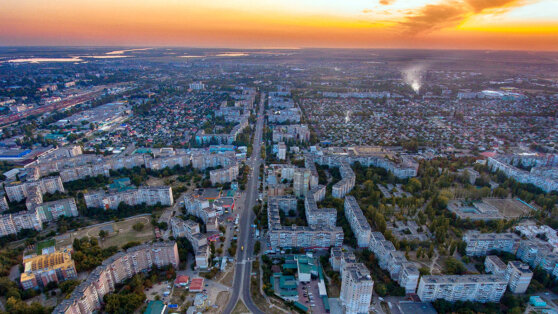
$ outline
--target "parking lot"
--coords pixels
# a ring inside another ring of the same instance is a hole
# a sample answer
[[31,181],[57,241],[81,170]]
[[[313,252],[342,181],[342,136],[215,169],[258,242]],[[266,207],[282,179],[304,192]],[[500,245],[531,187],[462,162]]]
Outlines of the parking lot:
[[311,282],[305,284],[300,282],[297,288],[299,295],[299,303],[307,307],[314,313],[326,313],[323,303],[322,299],[319,294],[318,284],[318,280],[311,280]]
[[[170,282],[163,282],[154,284],[151,288],[145,291],[147,301],[148,300],[156,300],[156,297],[159,296],[161,301],[163,301],[167,305],[170,301],[170,295],[172,294],[173,288],[173,283],[169,281]],[[166,296],[164,295],[167,294]]]

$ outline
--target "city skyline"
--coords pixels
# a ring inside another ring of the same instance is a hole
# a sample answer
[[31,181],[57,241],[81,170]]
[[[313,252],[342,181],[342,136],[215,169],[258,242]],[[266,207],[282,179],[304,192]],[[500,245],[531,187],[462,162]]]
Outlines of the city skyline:
[[53,3],[37,1],[20,2],[7,0],[0,15],[0,46],[26,46],[59,45],[82,46],[180,46],[203,47],[258,48],[378,48],[471,49],[534,50],[558,50],[558,3],[551,0],[461,0],[437,1],[415,0],[411,1],[393,0],[366,1],[356,0],[342,2],[332,1],[284,1],[280,3],[269,1],[252,2],[243,0],[232,3],[219,0],[208,3],[168,0],[163,2],[150,0],[109,2],[105,1],[84,1],[64,0]]

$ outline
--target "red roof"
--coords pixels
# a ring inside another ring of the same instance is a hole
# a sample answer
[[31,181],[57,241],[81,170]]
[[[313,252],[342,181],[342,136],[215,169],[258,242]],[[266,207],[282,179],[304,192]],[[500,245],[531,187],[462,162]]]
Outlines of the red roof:
[[178,275],[175,281],[175,284],[187,284],[189,280],[189,277],[184,275],[180,275],[179,277]]
[[197,277],[199,278],[193,278],[191,281],[189,290],[192,291],[196,292],[197,291],[201,291],[203,290],[204,282],[204,278],[203,278]]
[[481,155],[485,157],[492,157],[496,156],[496,152],[484,152],[479,155]]

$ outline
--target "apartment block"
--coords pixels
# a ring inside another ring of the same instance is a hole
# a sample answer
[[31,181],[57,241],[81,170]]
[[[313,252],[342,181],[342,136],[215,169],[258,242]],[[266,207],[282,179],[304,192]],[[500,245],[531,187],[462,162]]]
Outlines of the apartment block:
[[510,261],[507,266],[506,273],[506,278],[508,281],[508,287],[512,293],[525,293],[530,283],[533,276],[533,272],[529,268],[529,266],[517,261]]
[[294,193],[296,197],[301,197],[306,195],[309,191],[309,185],[311,177],[311,173],[309,169],[297,169],[294,171],[293,178],[293,187]]
[[70,198],[66,199],[63,199],[34,205],[33,210],[37,211],[37,214],[43,222],[56,220],[62,216],[71,217],[75,217],[79,215],[76,203],[74,198]]
[[99,311],[103,302],[103,297],[107,294],[114,291],[116,285],[138,273],[152,269],[154,267],[162,267],[170,265],[178,269],[179,259],[177,246],[175,242],[156,242],[152,244],[146,244],[130,248],[125,252],[120,252],[112,256],[106,260],[89,274],[88,278],[75,288],[68,298],[64,300],[54,309],[53,313],[60,314],[84,314]]
[[141,187],[137,189],[129,190],[121,192],[108,193],[103,190],[96,191],[98,192],[86,193],[84,196],[87,208],[117,209],[121,202],[130,206],[145,204],[150,206],[160,204],[164,206],[171,206],[174,202],[172,192],[172,188],[167,186],[161,186],[159,187]]
[[515,253],[518,247],[520,239],[515,233],[481,233],[475,230],[466,232],[462,239],[467,243],[466,251],[466,255],[471,256],[481,256],[486,255],[493,251]]
[[498,257],[494,255],[488,255],[490,256],[486,256],[484,264],[485,268],[485,272],[501,276],[506,275],[507,267],[505,263]]
[[356,200],[353,196],[346,196],[344,204],[345,215],[357,240],[358,247],[368,247],[370,240],[371,228],[368,222]]
[[39,288],[45,288],[49,282],[54,282],[58,283],[70,279],[76,278],[77,274],[74,261],[71,258],[70,254],[66,252],[55,252],[50,254],[34,256],[23,260],[24,267],[24,271],[20,276],[20,280],[21,284],[24,289]]
[[210,171],[210,180],[212,184],[213,185],[218,184],[222,184],[234,181],[238,176],[239,172],[239,168],[237,163],[235,163],[235,164],[227,166],[225,168],[213,170]]
[[0,236],[3,236],[11,234],[15,234],[19,232],[24,229],[33,229],[38,231],[42,230],[42,221],[36,211],[21,211],[21,212],[10,214],[5,214],[0,217]]
[[12,184],[5,186],[6,195],[10,201],[14,202],[18,202],[28,197],[28,196],[32,190],[38,189],[41,195],[48,193],[52,194],[58,191],[63,193],[65,192],[60,176],[53,176],[51,177],[46,177],[42,179],[35,181],[20,182],[18,181],[12,183]]
[[397,280],[400,286],[404,288],[406,293],[415,293],[416,291],[419,278],[420,274],[419,270],[415,263],[409,262],[403,263],[403,264],[399,273],[399,277]]
[[301,125],[295,124],[297,125],[278,125],[273,128],[272,140],[275,142],[285,142],[289,141],[300,142],[305,142],[309,141],[310,137],[310,131],[307,125]]
[[279,142],[277,146],[277,159],[280,160],[285,160],[286,158],[287,151],[287,147],[285,143],[283,142]]
[[318,208],[317,204],[317,200],[314,195],[321,197],[322,193],[322,189],[316,189],[311,192],[306,194],[304,201],[305,207],[305,212],[307,221],[309,226],[319,225],[323,225],[331,227],[335,226],[337,218],[337,210],[333,208]]
[[360,263],[351,263],[344,266],[340,296],[340,300],[346,313],[352,314],[361,313],[368,313],[369,311],[372,296],[374,283],[371,278],[370,273],[364,264]]
[[484,303],[489,302],[499,302],[506,290],[508,282],[504,276],[490,275],[443,275],[435,276],[430,275],[421,277],[417,293],[422,302],[432,302],[438,299],[443,299],[450,302],[461,301],[467,301]]

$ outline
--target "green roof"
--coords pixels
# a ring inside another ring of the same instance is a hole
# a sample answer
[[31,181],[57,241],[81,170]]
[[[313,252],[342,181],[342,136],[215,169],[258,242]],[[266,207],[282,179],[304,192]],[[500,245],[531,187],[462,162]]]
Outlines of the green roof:
[[287,297],[294,296],[298,295],[298,291],[296,290],[286,290],[280,289],[280,296]]
[[283,276],[279,277],[279,287],[282,289],[296,289],[297,285],[297,283],[294,276]]
[[324,305],[324,309],[327,311],[331,310],[330,309],[329,300],[328,302],[328,297],[326,296],[322,296],[323,303]]
[[152,152],[151,149],[147,148],[140,148],[136,149],[133,153],[134,154],[148,154]]
[[286,263],[282,265],[282,268],[285,269],[295,269],[297,268],[297,264],[295,263]]
[[310,274],[311,270],[312,267],[310,265],[302,263],[299,263],[298,266],[298,272],[301,273]]
[[302,310],[303,311],[307,312],[308,310],[308,308],[300,303],[298,302],[294,302],[294,306]]
[[298,261],[298,272],[307,274],[314,273],[318,276],[318,264],[316,260],[312,258],[310,258],[304,255],[299,255],[297,259]]
[[164,303],[162,301],[158,300],[156,301],[150,301],[145,311],[144,310],[144,314],[160,314],[164,313],[165,307]]

